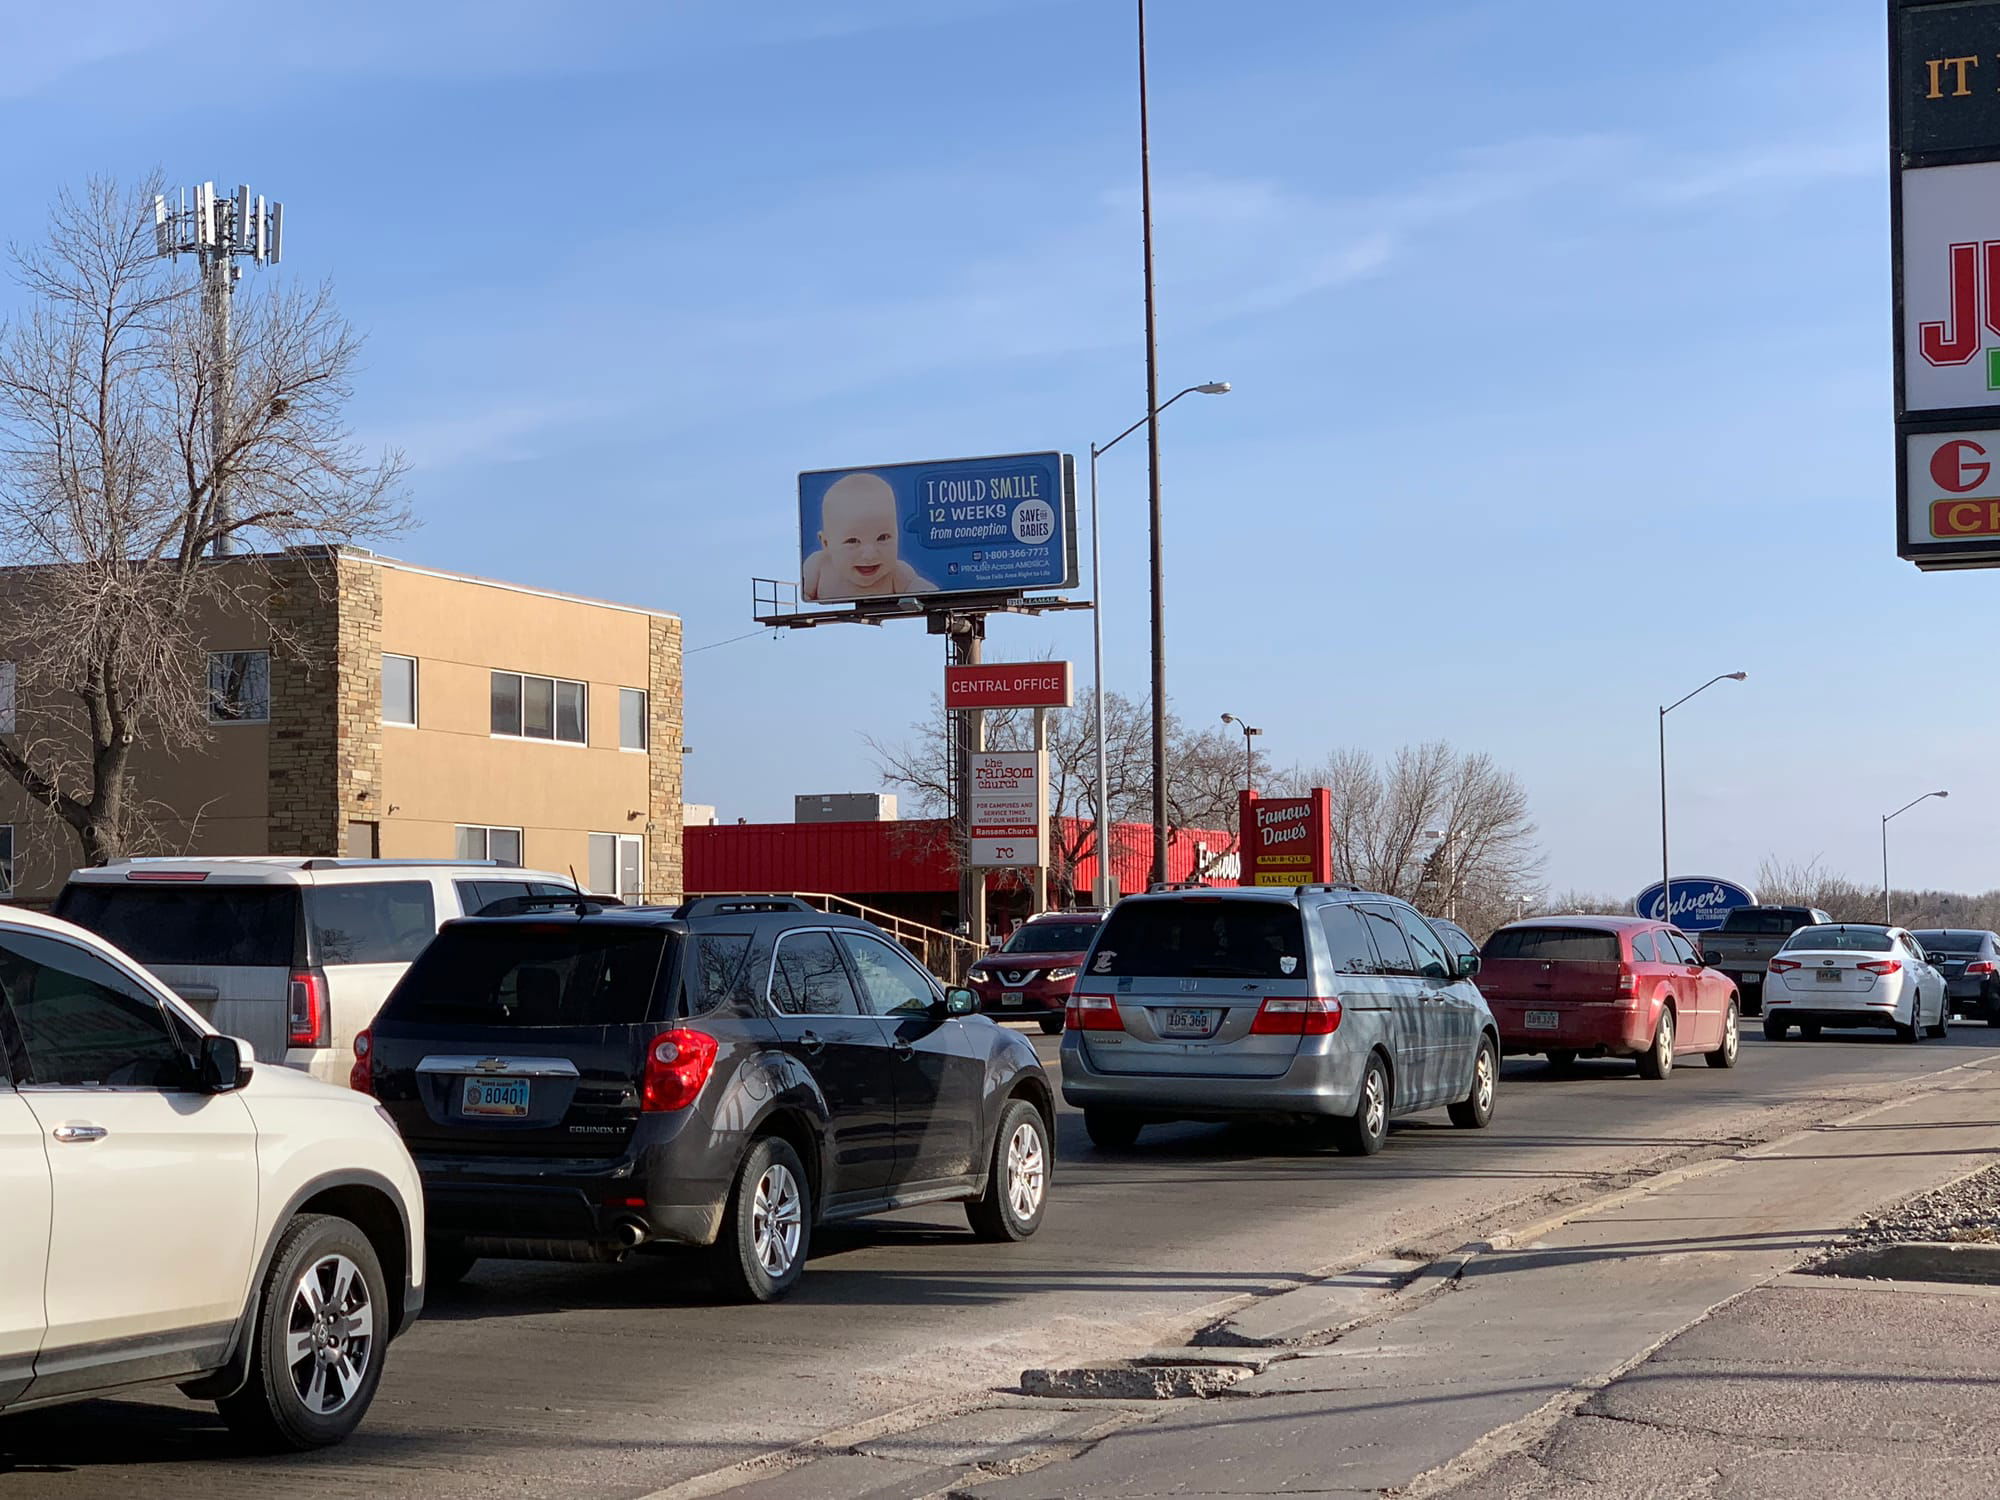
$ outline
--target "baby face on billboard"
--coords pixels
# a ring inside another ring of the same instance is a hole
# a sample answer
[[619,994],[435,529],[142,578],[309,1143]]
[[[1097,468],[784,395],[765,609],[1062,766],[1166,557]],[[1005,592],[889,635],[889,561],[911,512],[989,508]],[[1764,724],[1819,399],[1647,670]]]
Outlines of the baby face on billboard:
[[806,599],[833,600],[934,591],[935,587],[899,557],[900,525],[895,494],[888,482],[874,473],[860,472],[844,476],[830,487],[823,498],[818,538],[820,549],[806,560],[803,581]]

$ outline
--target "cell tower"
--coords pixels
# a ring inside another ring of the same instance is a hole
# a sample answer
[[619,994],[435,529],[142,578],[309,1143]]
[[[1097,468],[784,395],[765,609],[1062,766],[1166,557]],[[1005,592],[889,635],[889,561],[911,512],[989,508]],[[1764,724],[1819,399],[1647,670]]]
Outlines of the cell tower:
[[252,194],[249,185],[240,185],[234,198],[219,198],[212,180],[181,191],[178,208],[170,206],[165,195],[155,195],[155,229],[157,253],[166,258],[193,255],[200,266],[204,310],[210,325],[216,373],[212,422],[213,468],[217,475],[213,509],[217,531],[213,546],[214,556],[225,556],[235,549],[230,527],[233,518],[226,486],[220,479],[222,455],[228,451],[229,423],[233,407],[234,350],[231,326],[231,304],[235,282],[242,276],[238,257],[248,257],[259,265],[277,265],[282,253],[283,205]]

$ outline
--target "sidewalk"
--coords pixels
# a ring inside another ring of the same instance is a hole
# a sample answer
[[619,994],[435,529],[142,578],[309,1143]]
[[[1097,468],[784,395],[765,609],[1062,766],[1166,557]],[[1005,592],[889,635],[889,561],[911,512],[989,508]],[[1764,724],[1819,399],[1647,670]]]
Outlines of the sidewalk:
[[[1624,1371],[1718,1304],[1771,1280],[1880,1205],[1978,1168],[2000,1155],[2000,1069],[1982,1063],[1949,1075],[1938,1090],[1619,1197],[1597,1211],[1472,1261],[1457,1289],[1242,1382],[1217,1399],[1178,1403],[1160,1419],[1111,1434],[1075,1461],[948,1491],[985,1500],[1134,1500],[1157,1496],[1263,1495],[1366,1496],[1409,1486],[1497,1432],[1536,1416],[1560,1417],[1582,1391]],[[1739,1318],[1763,1333],[1742,1352],[1743,1380],[1755,1389],[1765,1439],[1782,1440],[1792,1412],[1795,1431],[1836,1435],[1859,1430],[1832,1392],[1858,1402],[1901,1376],[1908,1404],[1923,1398],[1907,1372],[1952,1366],[1976,1381],[1994,1340],[1940,1354],[1931,1343],[1949,1326],[1953,1340],[1974,1335],[1960,1320],[1996,1312],[1981,1298],[1936,1298],[1887,1318],[1867,1304],[1893,1293],[1848,1292],[1836,1281],[1826,1291],[1785,1286],[1662,1351],[1661,1360],[1683,1362],[1676,1389],[1690,1412],[1725,1433],[1725,1409],[1743,1404],[1724,1373],[1686,1362],[1721,1355]],[[1559,1467],[1524,1459],[1466,1484],[1464,1496],[1708,1494],[1695,1435],[1680,1455],[1694,1464],[1681,1484],[1656,1468],[1637,1489],[1619,1464],[1643,1463],[1643,1428],[1630,1449],[1593,1437],[1608,1478],[1594,1491]],[[1597,1395],[1602,1411],[1572,1421],[1631,1425],[1666,1365],[1648,1367]],[[1799,1371],[1796,1386],[1772,1380],[1810,1352],[1843,1348],[1837,1328],[1874,1357],[1875,1386],[1854,1365]],[[1970,1387],[1936,1391],[1939,1414],[1962,1412]],[[1826,1322],[1794,1328],[1787,1319],[1807,1308],[1823,1308]],[[1992,1453],[1996,1440],[1967,1430],[1964,1440]],[[1878,1478],[1849,1492],[1887,1495]],[[1766,1472],[1746,1494],[1774,1494]],[[1836,1494],[1822,1475],[1801,1488]],[[1421,1487],[1448,1490],[1449,1474]]]

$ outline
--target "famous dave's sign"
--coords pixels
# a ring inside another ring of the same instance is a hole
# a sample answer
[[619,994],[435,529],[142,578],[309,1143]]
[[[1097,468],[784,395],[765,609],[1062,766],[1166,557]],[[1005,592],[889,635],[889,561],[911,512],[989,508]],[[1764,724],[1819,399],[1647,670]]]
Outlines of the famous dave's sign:
[[1892,255],[1894,278],[1899,555],[1926,569],[2000,566],[2000,301],[2000,0],[1890,0]]
[[1666,902],[1667,885],[1658,881],[1644,890],[1634,899],[1633,910],[1638,916],[1650,920],[1670,922],[1684,931],[1698,932],[1715,930],[1721,927],[1729,911],[1757,904],[1755,893],[1739,884],[1718,878],[1694,876],[1677,877],[1671,881],[1671,909]]
[[1248,886],[1299,886],[1332,882],[1330,791],[1316,787],[1308,796],[1293,798],[1260,798],[1250,790],[1240,794],[1240,884]]

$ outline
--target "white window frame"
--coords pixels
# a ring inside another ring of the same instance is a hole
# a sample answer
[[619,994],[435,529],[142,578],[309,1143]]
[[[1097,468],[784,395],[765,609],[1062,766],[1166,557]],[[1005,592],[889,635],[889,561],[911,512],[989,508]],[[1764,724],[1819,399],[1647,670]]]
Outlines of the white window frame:
[[[222,650],[207,652],[207,675],[204,685],[207,707],[207,719],[210,724],[220,726],[247,725],[268,725],[270,721],[271,693],[270,654],[268,650]],[[263,714],[259,717],[243,716],[217,716],[215,695],[212,687],[216,661],[231,657],[261,657],[264,662],[263,684],[264,692]]]
[[[587,749],[589,743],[589,718],[590,684],[585,681],[558,678],[543,674],[518,672],[510,669],[490,669],[489,684],[489,738],[540,744],[558,744]],[[522,722],[525,731],[525,683],[531,679],[551,683],[552,736],[547,737],[518,733],[505,733],[491,729],[491,679],[503,676],[515,678],[519,686],[519,698],[522,708]],[[575,741],[559,735],[560,713],[556,700],[558,687],[567,685],[578,688],[582,696],[580,720],[583,738]]]
[[[504,825],[454,825],[454,858],[479,859],[491,859],[490,842],[492,833],[512,834],[519,843],[521,851],[520,861],[512,865],[501,865],[500,868],[525,868],[525,841],[523,828]],[[459,836],[466,833],[480,833],[482,847],[486,852],[476,856],[461,856],[457,854]]]
[[[619,714],[618,743],[621,751],[643,754],[650,752],[650,691],[622,686],[618,689],[619,699]],[[636,696],[640,706],[639,728],[641,743],[637,745],[626,744],[624,736],[624,712],[627,693]]]
[[14,734],[17,730],[17,700],[18,666],[13,660],[0,661],[0,734]]
[[16,879],[16,849],[15,826],[11,824],[0,824],[0,900],[10,900],[14,898]]
[[410,665],[410,699],[411,715],[407,720],[390,718],[386,692],[384,692],[382,721],[385,726],[417,728],[420,722],[420,676],[418,658],[400,653],[382,652],[384,685],[386,689],[386,665],[389,660],[407,661]]
[[[593,830],[587,836],[587,857],[584,883],[589,889],[587,894],[610,895],[627,902],[644,899],[645,863],[644,836]],[[613,841],[613,889],[608,891],[595,889],[593,861],[589,857],[590,840],[609,839]],[[640,890],[623,889],[624,849],[628,844],[637,847]]]

